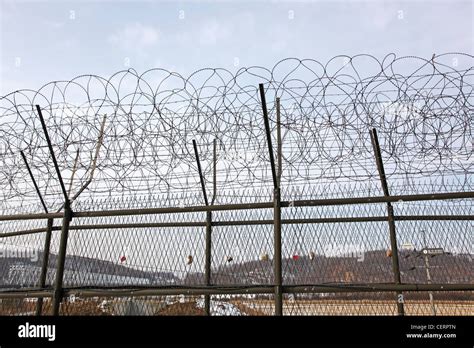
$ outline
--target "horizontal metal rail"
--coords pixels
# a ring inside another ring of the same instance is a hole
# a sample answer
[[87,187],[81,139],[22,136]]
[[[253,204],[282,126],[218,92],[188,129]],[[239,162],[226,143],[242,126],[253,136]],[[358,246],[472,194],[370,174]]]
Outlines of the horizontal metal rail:
[[[159,288],[137,289],[95,289],[85,290],[69,289],[65,290],[65,294],[85,297],[108,296],[112,297],[117,296],[148,296],[185,295],[210,295],[233,294],[274,294],[274,286],[249,286],[207,287],[203,286],[201,287],[177,288]],[[407,291],[474,291],[474,284],[370,284],[362,285],[291,285],[283,286],[282,291],[284,294],[311,293],[333,293],[356,292],[384,292]]]
[[[274,286],[236,285],[230,285],[228,286],[200,286],[190,287],[186,286],[180,287],[168,287],[160,286],[156,287],[112,288],[105,287],[101,288],[64,288],[64,297],[72,295],[83,297],[122,297],[145,296],[188,295],[212,295],[235,294],[274,294]],[[408,291],[416,292],[435,291],[445,292],[446,291],[474,291],[474,284],[404,284],[382,283],[376,283],[372,284],[326,284],[304,285],[283,285],[283,293],[289,294],[306,293],[336,293],[359,292],[385,292]],[[14,290],[0,291],[0,298],[27,298],[52,297],[53,290],[32,289],[28,290]]]
[[463,199],[474,198],[474,191],[467,191],[465,192],[437,193],[433,194],[400,195],[384,196],[366,197],[344,198],[309,200],[300,200],[292,202],[282,202],[282,207],[295,206],[322,206],[345,205],[380,203],[386,203],[422,201],[458,199]]
[[26,220],[33,220],[38,219],[36,220],[46,219],[53,218],[51,219],[59,218],[63,218],[64,214],[62,212],[60,213],[38,213],[24,214],[2,215],[0,217],[0,221],[5,221]]
[[[431,194],[403,195],[385,197],[387,196],[324,199],[285,201],[280,202],[282,207],[300,207],[323,206],[346,205],[397,202],[407,202],[437,200],[464,199],[474,198],[474,191],[466,192],[441,193]],[[92,211],[74,212],[73,217],[94,217],[135,215],[160,214],[199,212],[237,210],[260,209],[268,209],[273,208],[273,202],[262,202],[260,203],[250,203],[204,206],[174,207],[148,208],[114,210]],[[33,214],[22,214],[6,215],[0,216],[0,221],[23,220],[43,219],[52,218],[62,218],[64,213],[37,213]]]
[[[100,224],[76,225],[70,226],[69,230],[92,230],[115,229],[146,228],[188,227],[205,227],[207,222],[198,222],[191,221],[187,222],[169,222],[113,224]],[[285,219],[280,220],[285,225],[298,224],[344,223],[365,222],[383,222],[388,220],[388,216],[377,216],[375,217],[333,217],[329,218]],[[474,215],[406,215],[402,216],[394,216],[394,221],[470,221],[474,220]],[[213,221],[211,226],[234,226],[257,225],[273,225],[273,220],[267,219],[265,220],[242,220],[220,221]],[[19,236],[46,232],[47,228],[38,228],[34,229],[10,232],[0,233],[0,238]],[[61,231],[61,226],[54,226],[51,231]]]

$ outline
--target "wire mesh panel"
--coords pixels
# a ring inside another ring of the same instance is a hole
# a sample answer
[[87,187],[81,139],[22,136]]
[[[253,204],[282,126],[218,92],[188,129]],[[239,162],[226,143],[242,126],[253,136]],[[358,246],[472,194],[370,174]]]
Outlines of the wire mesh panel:
[[[146,296],[122,297],[104,296],[91,297],[69,296],[61,305],[61,315],[94,315],[117,316],[129,315],[138,316],[180,316],[184,315],[189,316],[201,316],[205,315],[204,304],[204,296],[174,295],[169,295],[165,296]],[[236,295],[215,295],[211,296],[210,308],[210,315],[215,316],[252,316],[273,315],[273,303],[272,296],[260,296],[241,294]],[[43,314],[48,315],[50,307],[45,306]]]
[[[284,284],[309,284],[338,282],[345,283],[387,282],[393,280],[390,259],[386,257],[386,252],[390,247],[387,222],[367,221],[344,222],[344,219],[383,216],[380,212],[380,207],[349,206],[345,207],[291,207],[284,211],[284,218],[302,219],[301,223],[296,223],[284,225],[282,234],[284,269]],[[335,219],[327,222],[323,219]],[[312,217],[314,222],[310,223]]]
[[473,315],[474,309],[474,294],[472,291],[460,292],[422,292],[424,293],[414,292],[404,292],[405,304],[405,308],[408,315],[440,315],[444,316],[459,315],[465,316],[468,315]]
[[271,225],[253,225],[249,226],[217,226],[213,228],[212,237],[212,283],[222,285],[245,284],[257,284],[261,285],[268,284],[272,284],[274,279],[272,258],[273,252],[273,229]]
[[105,229],[91,232],[85,231],[73,231],[68,242],[68,255],[66,259],[64,281],[66,285],[71,287],[86,286],[125,286],[201,284],[203,281],[192,276],[203,271],[204,267],[204,231],[202,227],[168,227],[166,228]]
[[[356,293],[330,293],[326,292],[317,294],[289,294],[284,302],[284,315],[354,315],[358,316],[363,315],[397,315],[397,308],[396,304],[393,300],[395,293],[388,292]],[[446,316],[459,315],[472,315],[474,308],[474,299],[472,291],[470,292],[432,292],[428,293],[412,292],[404,292],[404,307],[406,315],[442,315]],[[430,301],[429,294],[433,297]]]
[[343,316],[362,315],[397,315],[397,306],[394,300],[396,293],[368,293],[364,294],[358,293],[333,293],[325,292],[317,294],[292,294],[288,295],[287,299],[284,303],[284,314],[289,315],[339,315]]

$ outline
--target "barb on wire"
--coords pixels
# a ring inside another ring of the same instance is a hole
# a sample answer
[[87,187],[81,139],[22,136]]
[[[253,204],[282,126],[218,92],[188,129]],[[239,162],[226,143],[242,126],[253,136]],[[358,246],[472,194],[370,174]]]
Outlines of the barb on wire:
[[[55,148],[59,168],[64,175],[72,173],[75,153],[70,147],[80,150],[71,192],[77,192],[72,199],[93,197],[146,195],[150,193],[180,193],[200,190],[200,184],[195,175],[195,157],[187,146],[193,138],[199,143],[203,174],[207,184],[212,185],[213,173],[214,138],[218,144],[219,169],[216,174],[219,190],[236,190],[254,187],[269,188],[272,180],[258,88],[259,83],[264,83],[271,127],[277,125],[275,101],[279,98],[281,135],[283,133],[281,187],[353,183],[377,180],[368,130],[375,127],[381,137],[387,180],[405,190],[413,190],[427,182],[437,186],[437,191],[447,191],[450,184],[457,190],[472,190],[474,85],[473,56],[452,52],[424,58],[387,56],[379,59],[369,55],[337,56],[324,63],[311,59],[286,58],[270,68],[258,67],[242,68],[235,72],[213,68],[199,70],[187,77],[162,69],[152,69],[140,74],[132,69],[118,72],[107,78],[94,75],[79,76],[71,80],[50,82],[36,91],[22,90],[0,97],[0,139],[2,150],[0,157],[0,193],[2,200],[9,203],[34,201],[35,193],[27,182],[24,166],[17,153],[27,149],[32,159],[31,165],[42,179],[39,188],[50,206],[61,205],[60,192],[54,183],[55,175],[38,120],[30,105],[39,104],[48,116],[48,126]],[[100,115],[109,114],[106,132]]]

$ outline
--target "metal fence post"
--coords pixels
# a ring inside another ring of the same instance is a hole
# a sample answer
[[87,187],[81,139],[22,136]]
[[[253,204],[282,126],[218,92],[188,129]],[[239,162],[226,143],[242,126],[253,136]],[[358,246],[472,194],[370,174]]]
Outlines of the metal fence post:
[[[207,210],[206,215],[206,225],[205,248],[205,282],[206,286],[211,286],[211,253],[212,241],[211,237],[212,231],[212,212]],[[203,194],[205,205],[208,206],[209,204],[206,191],[205,184],[199,157],[199,153],[197,147],[196,141],[193,138],[193,146],[199,174],[201,186]],[[211,315],[210,304],[210,295],[206,294],[204,302],[204,311],[207,316]]]
[[276,99],[276,104],[277,126],[277,163],[278,163],[277,167],[277,171],[278,187],[281,187],[282,165],[282,146],[281,125],[281,116],[280,103],[280,99],[278,96]]
[[60,304],[63,296],[63,279],[68,237],[69,227],[70,222],[73,216],[73,212],[70,205],[70,202],[54,152],[47,128],[40,106],[36,105],[37,110],[52,159],[65,201],[64,204],[64,214],[62,224],[61,235],[58,255],[56,275],[54,288],[53,303],[53,315],[59,315]]
[[64,207],[64,215],[62,223],[61,235],[58,255],[56,276],[55,280],[53,302],[53,315],[59,315],[60,303],[62,302],[63,292],[63,282],[67,245],[69,229],[70,221],[72,220],[73,214],[72,210],[68,200]]
[[278,187],[274,189],[274,255],[275,253],[274,262],[275,292],[275,315],[279,316],[283,315],[283,302],[282,279],[282,268],[281,231],[282,228],[281,223],[281,201],[280,188]]
[[271,167],[273,184],[274,188],[273,194],[274,210],[274,256],[273,260],[274,266],[275,303],[275,315],[279,316],[283,315],[283,302],[282,279],[282,271],[281,230],[281,197],[279,183],[277,176],[275,165],[268,114],[265,96],[265,92],[263,84],[259,84],[260,95],[264,120],[268,148]]
[[[205,280],[206,286],[211,286],[211,269],[212,257],[211,253],[212,243],[212,212],[206,212],[206,225],[205,248]],[[210,295],[206,294],[205,297],[205,313],[208,317],[211,315],[210,300]]]
[[[392,204],[387,201],[387,210],[392,256],[392,267],[394,276],[394,280],[397,285],[401,285],[400,266],[399,268],[398,249],[396,235],[394,212]],[[379,143],[376,129],[372,129],[370,133],[373,148],[376,160],[376,164],[378,170],[384,196],[386,197],[390,196],[387,182]],[[404,301],[402,292],[397,292],[397,307],[398,315],[405,315],[403,300]]]

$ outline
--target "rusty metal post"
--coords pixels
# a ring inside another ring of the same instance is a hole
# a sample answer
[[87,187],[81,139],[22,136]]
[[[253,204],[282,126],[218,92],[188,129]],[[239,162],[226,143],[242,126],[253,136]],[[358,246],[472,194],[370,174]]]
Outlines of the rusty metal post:
[[[394,276],[394,280],[397,285],[401,285],[400,266],[399,268],[398,249],[396,235],[394,212],[392,204],[387,201],[387,210],[390,238],[392,257],[392,268]],[[382,188],[385,198],[390,196],[383,163],[381,152],[376,129],[372,129],[370,133],[373,148]],[[397,307],[398,315],[405,315],[403,300],[404,301],[402,292],[397,292]]]
[[63,297],[63,280],[67,245],[70,221],[72,220],[73,212],[70,205],[70,201],[61,174],[47,129],[46,125],[40,106],[36,104],[36,108],[42,125],[43,130],[58,178],[64,198],[64,213],[61,232],[60,242],[58,255],[56,275],[54,287],[53,304],[53,315],[59,315],[60,304]]
[[277,176],[275,165],[269,120],[265,96],[265,92],[263,84],[259,84],[259,88],[263,115],[270,161],[274,191],[273,199],[274,217],[274,256],[273,261],[274,265],[275,307],[275,316],[283,316],[283,302],[282,279],[282,271],[281,228],[281,197],[279,183]]
[[211,200],[211,205],[214,205],[217,194],[217,141],[218,140],[214,139],[213,144],[213,196]]
[[[205,282],[206,286],[211,285],[211,253],[212,241],[211,237],[212,231],[212,212],[207,210],[206,215],[206,224],[205,247]],[[193,143],[194,151],[198,169],[199,176],[205,204],[207,206],[209,205],[206,191],[205,184],[199,157],[199,153],[197,147],[196,141],[193,138]],[[206,294],[205,296],[204,305],[205,315],[210,316],[211,315],[210,304],[210,295]]]
[[77,166],[79,158],[80,152],[78,148],[76,154],[76,155],[74,163],[73,168],[69,185],[68,194],[69,197],[71,195],[71,191],[73,186],[74,179],[77,168]]
[[[77,191],[73,197],[69,199],[70,203],[74,202],[80,195],[83,191],[84,192],[91,183],[94,177],[94,175],[96,168],[99,151],[101,147],[103,141],[106,118],[108,118],[104,115],[101,125],[100,131],[97,143],[96,145],[95,154],[92,161],[90,174],[88,179],[82,187]],[[58,213],[59,212],[63,209],[64,205],[63,205],[58,209]]]

